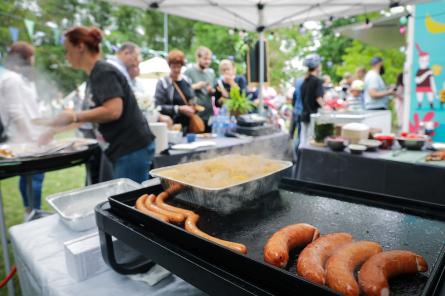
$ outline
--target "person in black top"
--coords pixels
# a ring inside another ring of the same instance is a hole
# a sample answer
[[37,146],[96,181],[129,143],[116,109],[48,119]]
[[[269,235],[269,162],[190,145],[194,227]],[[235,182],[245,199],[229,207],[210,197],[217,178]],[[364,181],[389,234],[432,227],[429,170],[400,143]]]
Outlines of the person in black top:
[[188,128],[190,115],[191,116],[197,112],[191,104],[195,101],[195,96],[191,84],[186,77],[181,75],[181,70],[185,63],[185,56],[180,50],[173,50],[168,55],[167,59],[170,69],[170,75],[160,79],[157,84],[155,94],[155,100],[156,106],[160,107],[160,112],[163,114],[171,117],[174,123],[182,124],[183,132],[186,133]]
[[306,145],[308,141],[308,137],[310,118],[310,114],[317,113],[319,108],[323,107],[324,103],[323,96],[324,96],[323,81],[317,77],[319,75],[320,67],[320,57],[315,54],[307,56],[304,61],[304,65],[308,68],[307,74],[301,87],[301,96],[303,105],[303,109],[301,117],[301,134],[300,145]]
[[236,68],[234,64],[231,60],[220,60],[219,70],[221,77],[217,81],[215,87],[215,105],[218,107],[222,107],[225,99],[230,99],[230,91],[231,87],[236,86],[240,88],[240,92],[246,91],[247,83],[244,77],[236,74]]
[[125,76],[114,66],[102,60],[99,47],[102,39],[102,34],[100,30],[94,27],[75,27],[66,32],[64,46],[66,53],[66,58],[73,68],[83,70],[88,76],[86,95],[90,109],[79,112],[63,112],[57,116],[53,123],[54,126],[64,126],[74,123],[92,122],[98,142],[113,165],[113,178],[129,178],[137,182],[141,182],[148,179],[148,171],[154,156],[154,137],[149,128],[146,120],[138,107],[135,97]]

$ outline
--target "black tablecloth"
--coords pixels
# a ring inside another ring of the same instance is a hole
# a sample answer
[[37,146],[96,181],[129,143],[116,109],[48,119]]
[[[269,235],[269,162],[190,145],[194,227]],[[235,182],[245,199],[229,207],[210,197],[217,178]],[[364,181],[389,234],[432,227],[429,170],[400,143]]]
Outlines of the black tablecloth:
[[324,149],[308,147],[304,147],[299,150],[299,155],[296,170],[296,178],[305,181],[327,184],[329,185],[349,188],[390,195],[440,204],[445,205],[445,166],[437,166],[420,163],[410,163],[379,158],[379,153],[360,155],[352,155],[346,152],[335,152]]

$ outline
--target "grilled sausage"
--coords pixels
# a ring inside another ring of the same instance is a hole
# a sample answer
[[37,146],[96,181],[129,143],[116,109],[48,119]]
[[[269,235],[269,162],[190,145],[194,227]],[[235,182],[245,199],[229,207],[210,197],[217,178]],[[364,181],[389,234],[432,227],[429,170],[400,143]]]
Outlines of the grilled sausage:
[[147,198],[147,195],[143,195],[137,199],[135,206],[136,208],[137,209],[145,214],[165,222],[169,222],[168,218],[165,216],[161,214],[148,210],[145,206],[145,202]]
[[364,293],[368,296],[389,296],[389,289],[388,278],[402,274],[421,272],[424,272],[428,270],[428,266],[424,258],[421,256],[409,251],[394,250],[392,251],[383,252],[373,256],[366,261],[361,268],[358,276],[360,285]]
[[264,247],[264,260],[268,263],[281,268],[286,267],[289,257],[289,251],[294,248],[306,246],[306,245],[319,237],[319,230],[315,227],[309,224],[299,223],[301,224],[293,224],[280,229],[271,236]]
[[185,223],[185,229],[190,232],[198,236],[202,237],[218,244],[226,247],[235,251],[245,254],[247,253],[247,249],[245,245],[228,241],[222,240],[209,235],[200,230],[197,226],[197,222],[199,219],[199,215],[193,213],[193,214],[188,216]]
[[170,195],[166,192],[162,192],[156,197],[155,202],[158,207],[168,211],[182,214],[186,216],[186,217],[190,215],[194,215],[195,213],[189,210],[184,209],[176,207],[170,205],[165,203],[165,201]]
[[325,273],[325,264],[327,259],[332,255],[334,251],[346,244],[352,242],[352,235],[348,233],[334,233],[322,236],[311,243],[300,253],[297,263],[297,273],[306,279],[324,286],[326,280]]
[[155,202],[156,196],[152,194],[150,196],[149,194],[145,200],[145,207],[149,210],[163,215],[167,217],[170,222],[177,223],[183,223],[187,217],[182,214],[174,212],[169,211],[161,208],[155,204]]
[[183,185],[179,183],[173,183],[168,187],[165,192],[170,196],[175,195],[180,192],[180,191],[184,189],[184,185]]
[[347,296],[359,296],[360,288],[354,276],[354,271],[357,266],[359,266],[369,258],[374,255],[381,252],[382,250],[381,246],[377,243],[369,241],[359,241],[345,245],[333,253],[333,255],[327,260],[326,267],[326,281],[329,287],[338,292]]

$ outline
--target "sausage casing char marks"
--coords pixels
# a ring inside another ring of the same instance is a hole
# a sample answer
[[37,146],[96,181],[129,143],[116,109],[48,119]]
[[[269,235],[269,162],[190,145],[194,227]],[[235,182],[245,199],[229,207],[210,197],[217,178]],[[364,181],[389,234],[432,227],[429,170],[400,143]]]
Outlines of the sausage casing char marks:
[[389,288],[388,279],[401,274],[410,274],[418,272],[424,272],[428,270],[428,266],[424,258],[421,256],[409,251],[395,250],[380,253],[373,256],[362,265],[358,276],[360,285],[364,293],[368,296],[389,296],[390,292]]
[[299,255],[297,263],[297,270],[298,274],[306,279],[324,286],[326,280],[325,275],[325,264],[327,260],[334,252],[336,250],[346,244],[352,242],[352,235],[348,233],[333,233],[322,236],[309,244]]
[[286,226],[274,233],[268,240],[264,248],[264,260],[268,263],[281,268],[285,267],[289,259],[289,251],[294,248],[306,246],[306,245],[319,237],[319,229],[309,224],[301,223]]
[[354,276],[355,269],[372,256],[383,251],[382,250],[381,246],[377,243],[369,241],[357,241],[345,245],[334,252],[332,256],[328,258],[326,265],[326,282],[330,288],[346,296],[359,296],[360,290],[359,286]]
[[162,221],[167,222],[169,222],[168,217],[167,217],[164,215],[148,210],[145,205],[146,200],[148,196],[149,195],[143,195],[136,200],[135,208],[142,212],[143,213],[150,216]]

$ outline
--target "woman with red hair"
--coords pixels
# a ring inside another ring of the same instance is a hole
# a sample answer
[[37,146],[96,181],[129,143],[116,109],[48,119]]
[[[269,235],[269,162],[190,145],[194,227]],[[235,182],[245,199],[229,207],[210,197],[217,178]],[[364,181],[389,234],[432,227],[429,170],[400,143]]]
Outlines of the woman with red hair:
[[[33,46],[25,42],[16,42],[9,47],[5,65],[7,69],[0,69],[0,117],[5,128],[7,143],[25,143],[36,142],[39,136],[44,130],[33,125],[31,120],[40,117],[39,111],[37,91],[33,79],[33,68],[35,55],[35,51]],[[30,204],[26,186],[26,180],[24,176],[20,176],[19,186],[25,209],[25,215],[30,214],[32,210],[41,208],[41,199],[42,185],[44,177],[44,173],[32,174],[32,191],[33,197],[32,204]]]
[[101,59],[100,44],[102,40],[102,32],[96,27],[74,27],[65,33],[65,39],[64,46],[67,60],[73,68],[84,71],[88,76],[85,99],[88,103],[89,109],[79,112],[64,112],[59,115],[54,122],[54,126],[66,126],[72,123],[93,123],[97,140],[105,153],[113,165],[113,178],[129,178],[137,182],[141,182],[148,179],[148,173],[154,154],[154,137],[149,128],[146,120],[138,107],[134,94],[127,80],[119,70],[109,63]]

